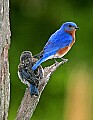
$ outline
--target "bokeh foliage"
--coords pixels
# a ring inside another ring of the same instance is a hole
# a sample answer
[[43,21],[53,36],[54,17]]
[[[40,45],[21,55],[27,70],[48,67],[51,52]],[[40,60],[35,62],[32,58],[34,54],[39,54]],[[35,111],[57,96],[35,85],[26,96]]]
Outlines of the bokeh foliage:
[[[67,84],[71,82],[75,82],[77,76],[80,81],[82,78],[79,74],[79,78],[76,74],[80,71],[84,71],[84,67],[87,66],[85,72],[82,72],[83,76],[84,76],[87,72],[88,76],[92,76],[93,68],[93,44],[92,36],[93,34],[93,1],[77,0],[78,1],[70,0],[62,0],[10,0],[10,14],[11,34],[12,32],[11,40],[11,44],[9,54],[10,52],[9,61],[10,59],[11,87],[11,98],[9,114],[9,120],[13,120],[16,116],[16,113],[19,105],[24,93],[26,86],[20,82],[20,81],[17,74],[18,65],[21,52],[25,50],[30,50],[33,54],[34,55],[40,52],[47,41],[50,35],[54,32],[60,27],[63,22],[68,21],[73,21],[81,28],[77,31],[76,38],[76,42],[71,51],[64,57],[69,59],[68,63],[64,65],[59,67],[57,71],[53,74],[50,81],[44,91],[41,98],[37,108],[31,120],[71,120],[67,118],[64,116],[69,116],[67,111],[70,111],[69,107],[70,105],[70,97],[71,92],[66,92],[72,87]],[[92,84],[92,77],[89,77],[87,83],[85,83],[89,85],[89,91],[91,94],[89,98],[89,99],[91,99],[84,104],[89,104],[93,105],[91,101],[92,101],[92,86],[89,84]],[[55,61],[51,60],[50,60],[42,64],[43,66],[47,66],[53,63]],[[70,79],[70,74],[74,77],[72,81]],[[93,119],[93,117],[91,113],[91,118],[86,119],[86,120]],[[76,66],[83,66],[80,69]],[[72,92],[74,90],[73,85],[71,84],[73,89]],[[88,94],[87,91],[85,95]],[[93,110],[90,107],[89,109]],[[75,70],[73,73],[73,69]],[[78,120],[76,119],[74,118],[74,120]],[[77,83],[80,84],[81,86],[81,83]],[[87,87],[87,85],[84,86]],[[77,90],[79,89],[78,87]],[[73,95],[74,96],[75,92]]]

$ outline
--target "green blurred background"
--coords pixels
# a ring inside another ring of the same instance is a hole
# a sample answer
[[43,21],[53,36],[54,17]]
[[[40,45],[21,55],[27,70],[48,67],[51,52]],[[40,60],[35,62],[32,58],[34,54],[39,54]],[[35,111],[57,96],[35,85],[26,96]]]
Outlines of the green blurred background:
[[[10,62],[11,84],[11,98],[9,114],[8,120],[13,120],[16,116],[17,110],[19,106],[25,90],[26,86],[20,82],[17,73],[20,55],[24,50],[30,50],[34,55],[38,53],[42,50],[50,35],[54,32],[61,26],[63,22],[72,21],[76,23],[80,28],[77,32],[76,37],[76,42],[71,50],[65,57],[69,59],[69,62],[58,68],[54,73],[42,94],[40,101],[35,111],[31,120],[93,120],[92,110],[93,102],[92,104],[93,98],[93,93],[92,95],[93,87],[93,81],[92,83],[93,77],[93,39],[93,1],[77,0],[40,0],[10,0],[10,14],[11,34],[12,32],[11,39],[11,44],[9,52],[10,53],[9,58]],[[50,65],[55,61],[50,60],[42,64],[43,67]]]

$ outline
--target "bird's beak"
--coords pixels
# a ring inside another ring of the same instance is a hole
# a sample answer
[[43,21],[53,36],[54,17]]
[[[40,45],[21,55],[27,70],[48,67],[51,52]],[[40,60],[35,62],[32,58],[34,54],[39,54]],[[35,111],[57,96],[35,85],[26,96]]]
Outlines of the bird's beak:
[[79,27],[75,27],[75,29],[79,29]]

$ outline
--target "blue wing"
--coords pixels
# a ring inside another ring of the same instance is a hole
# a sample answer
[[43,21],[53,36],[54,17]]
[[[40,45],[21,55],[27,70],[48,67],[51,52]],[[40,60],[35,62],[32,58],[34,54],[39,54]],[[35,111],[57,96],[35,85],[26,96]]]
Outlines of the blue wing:
[[21,70],[23,71],[19,72],[22,79],[24,79],[28,81],[31,79],[30,73],[29,75],[25,70]]
[[44,48],[44,56],[49,55],[47,54],[51,55],[55,54],[58,50],[67,46],[70,45],[70,44],[73,40],[72,36],[67,33],[61,33],[59,30],[57,31],[53,34],[51,36],[46,44]]
[[[36,85],[30,83],[30,92],[31,96],[34,95],[38,96],[39,94],[38,87],[37,89]],[[28,73],[24,70],[21,71],[23,72],[19,72],[22,79],[23,80],[24,79],[29,82],[30,81],[31,83],[31,77],[29,73]],[[32,82],[33,83],[34,83],[33,79]]]

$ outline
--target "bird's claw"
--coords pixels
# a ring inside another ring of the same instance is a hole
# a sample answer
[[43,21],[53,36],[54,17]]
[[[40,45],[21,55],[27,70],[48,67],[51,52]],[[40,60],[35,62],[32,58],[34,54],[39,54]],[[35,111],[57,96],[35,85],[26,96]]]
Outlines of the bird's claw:
[[53,60],[55,61],[53,62],[58,63],[56,59]]
[[63,62],[67,62],[69,60],[67,59],[61,58]]

